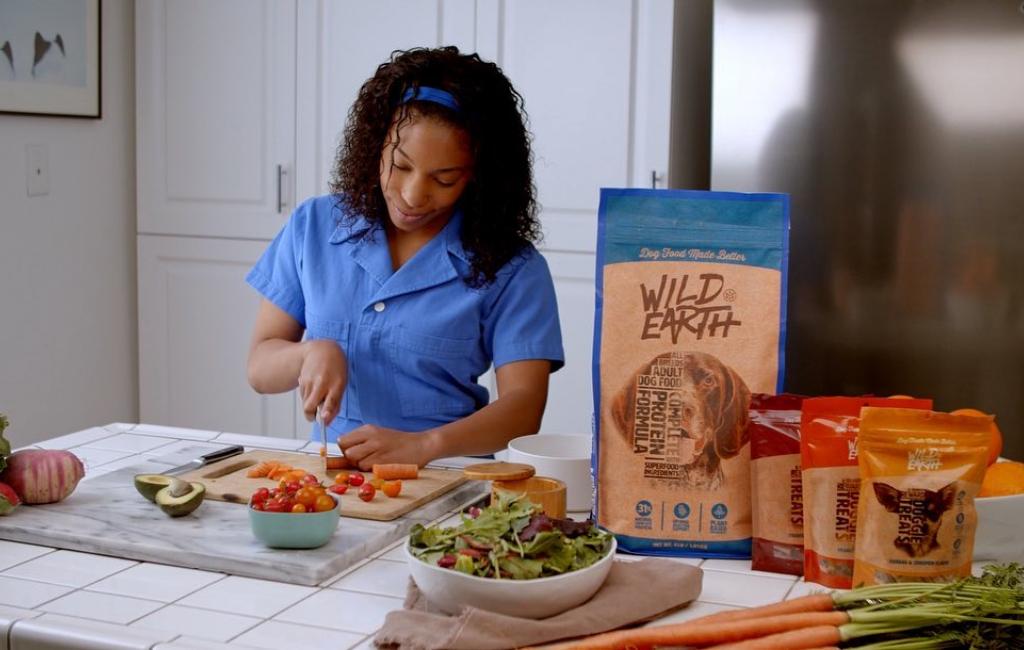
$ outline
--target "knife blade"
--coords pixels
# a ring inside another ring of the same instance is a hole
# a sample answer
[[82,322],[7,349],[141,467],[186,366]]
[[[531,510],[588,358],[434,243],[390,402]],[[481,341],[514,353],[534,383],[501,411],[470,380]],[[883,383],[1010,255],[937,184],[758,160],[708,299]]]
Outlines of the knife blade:
[[175,475],[194,470],[230,457],[241,454],[245,451],[243,446],[239,445],[233,445],[204,454],[196,458],[189,462],[162,473],[168,475]]
[[322,446],[320,451],[320,455],[323,461],[325,475],[328,469],[327,450],[327,442],[326,431],[323,420],[321,409],[322,405],[318,405],[316,411],[316,420],[318,427]]

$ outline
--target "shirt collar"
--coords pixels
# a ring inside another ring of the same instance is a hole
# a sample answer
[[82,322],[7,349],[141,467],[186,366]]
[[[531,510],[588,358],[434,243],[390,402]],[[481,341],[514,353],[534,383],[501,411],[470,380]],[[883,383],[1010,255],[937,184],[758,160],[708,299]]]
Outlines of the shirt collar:
[[[368,234],[373,238],[385,236],[382,223],[371,224],[362,217],[353,225],[337,224],[328,241],[332,244],[339,244],[354,240],[361,239]],[[469,264],[469,258],[462,244],[461,235],[461,223],[463,218],[461,210],[456,210],[452,217],[442,230],[438,236],[445,238],[447,252]]]

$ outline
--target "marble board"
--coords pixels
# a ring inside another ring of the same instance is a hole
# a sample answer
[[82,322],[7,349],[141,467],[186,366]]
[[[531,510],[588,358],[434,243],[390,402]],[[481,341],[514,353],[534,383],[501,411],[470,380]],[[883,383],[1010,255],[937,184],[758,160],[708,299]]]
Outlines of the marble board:
[[343,517],[333,538],[323,548],[304,550],[267,549],[254,538],[249,528],[247,508],[235,504],[209,500],[188,516],[171,518],[135,491],[133,475],[148,470],[142,467],[128,467],[81,482],[71,496],[59,503],[18,507],[11,515],[0,518],[0,539],[151,562],[303,585],[318,585],[374,553],[405,537],[414,523],[427,524],[485,494],[485,486],[476,481],[463,484],[398,519],[387,522]]

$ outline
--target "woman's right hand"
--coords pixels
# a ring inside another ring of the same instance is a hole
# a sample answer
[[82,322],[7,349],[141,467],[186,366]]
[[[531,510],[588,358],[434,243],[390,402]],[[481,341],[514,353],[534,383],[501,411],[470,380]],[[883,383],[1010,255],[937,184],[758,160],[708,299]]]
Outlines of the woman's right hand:
[[298,379],[298,386],[306,419],[310,421],[315,419],[317,407],[322,405],[321,416],[325,425],[329,424],[338,413],[347,382],[347,359],[341,348],[336,342],[329,339],[314,339],[303,343],[303,359]]

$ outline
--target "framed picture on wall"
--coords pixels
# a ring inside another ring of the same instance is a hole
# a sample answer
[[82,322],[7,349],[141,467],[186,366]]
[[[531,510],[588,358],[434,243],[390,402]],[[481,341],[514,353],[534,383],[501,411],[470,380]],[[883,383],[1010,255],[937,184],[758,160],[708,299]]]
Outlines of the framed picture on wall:
[[89,118],[101,118],[100,13],[100,0],[0,0],[0,113]]

